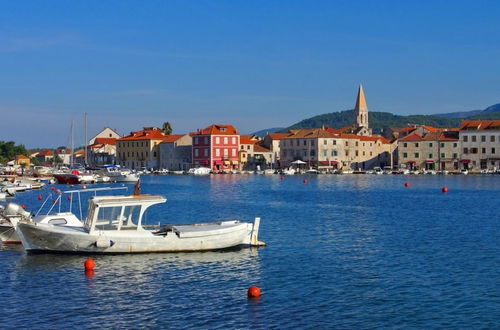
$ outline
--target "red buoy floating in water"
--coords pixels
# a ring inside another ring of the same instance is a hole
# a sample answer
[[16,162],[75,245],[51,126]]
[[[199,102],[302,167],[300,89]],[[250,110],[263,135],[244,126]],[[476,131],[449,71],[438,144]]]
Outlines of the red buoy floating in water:
[[260,288],[256,286],[252,286],[248,289],[247,294],[249,298],[259,298],[261,294]]
[[54,190],[53,191],[56,189],[53,185],[52,187],[51,185],[50,190]]
[[408,188],[409,186],[410,188],[410,183],[407,182],[403,185]]
[[27,207],[23,204],[20,205],[22,209],[25,209]]
[[39,194],[37,198],[38,200],[42,200],[43,198],[41,194]]
[[306,180],[305,178],[303,181],[304,184],[307,184],[308,182],[307,178]]
[[85,271],[92,271],[94,268],[95,264],[92,258],[90,258],[90,257],[86,259],[84,263]]
[[448,188],[447,187],[443,187],[442,190],[443,193],[447,193],[448,192]]

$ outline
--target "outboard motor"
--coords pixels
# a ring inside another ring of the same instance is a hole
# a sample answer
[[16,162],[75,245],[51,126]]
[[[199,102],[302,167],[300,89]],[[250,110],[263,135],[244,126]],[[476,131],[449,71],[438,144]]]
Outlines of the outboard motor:
[[29,218],[30,217],[30,213],[26,211],[18,204],[11,202],[9,203],[8,203],[3,212],[4,215],[7,216],[20,216],[25,218]]

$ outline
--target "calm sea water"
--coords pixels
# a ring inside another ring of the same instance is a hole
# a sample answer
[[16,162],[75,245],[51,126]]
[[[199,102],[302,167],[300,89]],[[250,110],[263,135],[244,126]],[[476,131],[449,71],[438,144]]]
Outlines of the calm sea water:
[[[21,247],[2,246],[0,252],[1,305],[0,322],[2,328],[122,328],[299,329],[421,328],[499,328],[500,318],[500,176],[340,176],[296,177],[219,175],[208,177],[171,176],[152,176],[142,178],[142,192],[167,196],[167,204],[154,206],[147,212],[148,223],[192,223],[204,221],[235,219],[251,222],[256,215],[262,217],[260,239],[267,243],[268,247],[214,252],[104,256],[95,256],[95,275],[88,278],[83,271],[84,256],[26,254]],[[37,196],[40,191],[18,194],[17,201],[32,209],[40,205]],[[259,286],[263,292],[260,300],[247,300],[246,289],[253,285]],[[441,193],[442,186],[448,187],[449,193]],[[404,181],[412,185],[404,188]]]

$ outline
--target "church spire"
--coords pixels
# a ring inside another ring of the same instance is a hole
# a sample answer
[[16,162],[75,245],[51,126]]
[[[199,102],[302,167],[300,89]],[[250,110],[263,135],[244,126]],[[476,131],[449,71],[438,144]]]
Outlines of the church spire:
[[360,83],[354,111],[355,119],[355,128],[364,127],[368,129],[368,110],[365,97],[364,94],[362,85]]

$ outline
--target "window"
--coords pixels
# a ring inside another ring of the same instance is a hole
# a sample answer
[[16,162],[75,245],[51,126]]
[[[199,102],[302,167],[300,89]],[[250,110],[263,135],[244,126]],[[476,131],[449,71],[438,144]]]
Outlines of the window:
[[337,143],[337,141],[335,140],[333,140],[333,145],[336,145]]
[[306,146],[307,145],[307,141],[305,140],[303,140],[303,145]]
[[486,148],[482,148],[481,151],[481,153],[484,153],[482,154],[486,153]]
[[310,152],[310,156],[315,156],[315,150],[311,150]]
[[466,135],[464,136],[463,137],[463,142],[468,142],[468,136]]
[[453,153],[453,157],[454,159],[458,159],[458,153]]
[[445,145],[442,141],[442,143],[440,143],[440,147],[443,148],[445,147]]
[[490,142],[495,142],[495,136],[491,135],[493,136],[490,136]]
[[356,141],[355,144],[355,146],[358,146],[358,141]]
[[229,153],[228,150],[229,149],[224,149],[224,156],[223,157],[227,158]]
[[433,154],[431,153],[429,153],[428,156],[429,159],[432,159],[433,158]]
[[347,149],[345,152],[345,156],[349,156],[349,152]]
[[370,156],[372,156],[372,151],[370,151]]
[[415,143],[415,147],[419,148],[417,147],[419,147],[419,143]]
[[204,156],[207,157],[208,157],[208,149],[205,148],[204,151]]
[[471,135],[471,140],[472,142],[476,142],[476,137],[474,134],[472,137]]
[[338,154],[339,153],[335,150],[333,151],[332,152],[332,156],[337,156]]
[[220,157],[220,149],[216,148],[215,151],[216,157]]
[[315,141],[313,140],[311,140],[311,146],[314,146],[315,145]]
[[232,137],[232,143],[233,145],[236,144],[236,137]]
[[216,137],[215,140],[216,144],[220,144],[220,137]]
[[198,144],[198,137],[195,137],[194,140],[194,144]]
[[453,143],[453,147],[456,148],[457,148],[458,144],[457,143]]
[[365,151],[362,152],[363,156],[365,156]]
[[403,158],[407,158],[408,156],[409,155],[405,152],[404,154],[403,152]]
[[419,153],[416,153],[414,154],[415,158],[419,158]]
[[224,137],[224,144],[227,145],[228,143],[228,137]]
[[348,141],[345,141],[345,145],[348,146]]
[[495,154],[495,148],[491,148],[491,153],[494,154]]
[[479,153],[478,152],[478,148],[471,148],[470,151],[470,153],[475,154]]
[[323,151],[323,156],[326,157],[327,157],[327,151],[325,151],[327,150]]
[[303,150],[303,155],[304,157],[307,156],[307,150]]
[[233,148],[232,151],[232,157],[235,157],[236,155],[236,149]]
[[324,141],[324,145],[327,145],[327,140],[325,139],[326,140],[322,140]]
[[297,138],[296,142],[296,146],[299,146],[300,144],[300,142]]
[[429,147],[433,147],[433,143],[429,143]]
[[199,149],[195,149],[194,151],[195,157],[198,157],[199,155]]
[[357,158],[358,154],[358,150],[355,150],[355,155]]
[[481,142],[486,142],[486,137],[487,136],[483,135],[481,137]]
[[464,154],[468,154],[468,148],[463,148],[463,152]]
[[403,147],[406,148],[407,148],[407,143],[403,143]]
[[445,158],[445,153],[441,153],[441,158]]
[[204,137],[204,144],[208,145],[209,141],[208,142],[208,137]]

